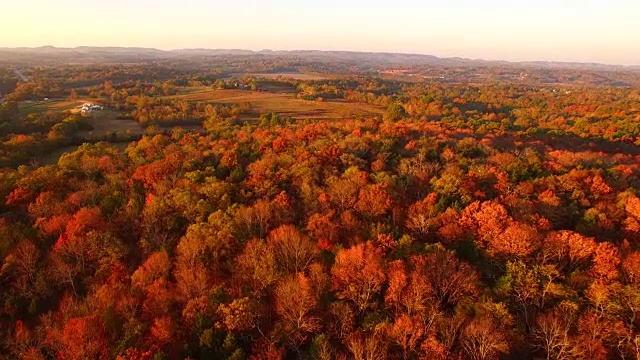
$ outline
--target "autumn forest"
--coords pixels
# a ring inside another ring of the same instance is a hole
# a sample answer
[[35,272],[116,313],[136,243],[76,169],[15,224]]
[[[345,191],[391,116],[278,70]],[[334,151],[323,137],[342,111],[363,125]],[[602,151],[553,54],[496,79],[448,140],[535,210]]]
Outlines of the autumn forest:
[[0,207],[0,359],[268,359],[369,360],[400,359],[640,359],[640,71],[470,63],[434,64],[351,60],[277,55],[195,55],[184,58],[34,63],[0,61]]

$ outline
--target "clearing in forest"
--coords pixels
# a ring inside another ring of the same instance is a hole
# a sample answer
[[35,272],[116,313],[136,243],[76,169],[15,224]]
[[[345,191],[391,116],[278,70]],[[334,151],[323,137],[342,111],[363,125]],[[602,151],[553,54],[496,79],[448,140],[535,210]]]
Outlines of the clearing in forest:
[[258,78],[273,79],[277,79],[281,78],[286,79],[292,79],[305,81],[324,80],[334,78],[334,76],[324,74],[304,73],[283,72],[281,73],[256,73],[246,74],[246,76],[252,76]]
[[283,116],[288,116],[298,119],[327,120],[375,116],[382,115],[384,111],[382,107],[370,104],[349,102],[337,100],[313,101],[298,99],[292,94],[277,93],[242,90],[200,90],[185,94],[165,97],[171,99],[194,101],[212,101],[222,104],[249,104],[254,111],[261,114],[276,113]]
[[23,115],[27,115],[33,113],[45,112],[50,110],[57,111],[72,110],[82,105],[86,101],[82,100],[74,100],[62,99],[60,100],[38,101],[23,101],[19,102],[19,106],[20,110]]
[[101,138],[111,133],[127,133],[131,135],[142,135],[144,132],[144,128],[136,121],[132,119],[118,119],[119,113],[111,110],[101,110],[97,111],[93,111],[90,117],[87,118],[88,123],[93,127],[93,130],[80,133],[79,135],[89,139]]

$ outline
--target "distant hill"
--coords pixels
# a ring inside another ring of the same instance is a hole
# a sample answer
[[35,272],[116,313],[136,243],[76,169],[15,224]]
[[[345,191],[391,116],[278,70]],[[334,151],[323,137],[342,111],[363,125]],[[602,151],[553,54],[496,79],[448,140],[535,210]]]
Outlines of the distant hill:
[[0,63],[16,63],[39,64],[58,63],[62,61],[72,63],[107,63],[140,62],[158,60],[202,59],[213,57],[238,56],[261,57],[295,57],[312,61],[340,61],[346,63],[388,66],[417,65],[466,66],[529,66],[541,68],[569,68],[581,70],[614,70],[618,69],[633,70],[640,70],[640,66],[624,66],[589,63],[557,62],[535,61],[521,62],[494,61],[460,58],[442,58],[431,55],[396,53],[304,50],[281,51],[267,50],[256,51],[239,49],[183,49],[166,51],[150,48],[128,47],[98,47],[84,46],[73,48],[59,48],[51,46],[44,46],[35,48],[0,48]]
[[33,48],[0,48],[0,63],[24,63],[32,65],[37,65],[58,64],[62,62],[69,63],[114,63],[148,61],[149,60],[160,59],[167,56],[166,52],[160,50],[147,48],[104,47],[91,47],[85,46],[73,48],[58,48],[50,46]]

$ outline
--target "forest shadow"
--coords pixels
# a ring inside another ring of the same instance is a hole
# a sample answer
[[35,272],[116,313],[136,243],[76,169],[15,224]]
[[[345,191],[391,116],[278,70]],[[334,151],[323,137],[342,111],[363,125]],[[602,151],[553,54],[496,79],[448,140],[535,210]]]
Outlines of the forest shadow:
[[632,143],[622,142],[613,142],[600,138],[584,138],[570,133],[561,135],[545,133],[537,133],[528,135],[516,135],[510,134],[495,136],[490,140],[493,146],[505,149],[515,150],[519,147],[518,143],[525,143],[527,147],[533,148],[537,151],[543,153],[548,152],[550,147],[552,150],[561,150],[577,152],[589,151],[596,152],[601,152],[610,155],[617,154],[634,155],[632,156],[640,155],[640,147]]

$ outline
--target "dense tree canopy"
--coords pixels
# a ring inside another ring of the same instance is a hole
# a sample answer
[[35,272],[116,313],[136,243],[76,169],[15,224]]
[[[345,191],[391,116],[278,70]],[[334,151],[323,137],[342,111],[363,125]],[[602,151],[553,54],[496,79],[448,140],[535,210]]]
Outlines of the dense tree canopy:
[[[640,94],[636,88],[572,87],[556,92],[550,87],[507,84],[421,84],[362,77],[320,81],[281,80],[304,96],[321,96],[326,101],[366,102],[387,107],[385,115],[317,121],[293,120],[283,113],[256,114],[253,108],[210,101],[165,99],[195,78],[143,83],[130,80],[113,68],[112,81],[101,81],[94,68],[76,76],[77,92],[88,91],[142,123],[193,121],[204,125],[196,131],[160,131],[152,127],[123,150],[104,142],[87,143],[50,165],[29,164],[31,146],[63,144],[86,125],[83,117],[63,111],[32,115],[21,114],[12,101],[3,104],[0,123],[4,136],[0,151],[7,167],[0,171],[0,357],[25,359],[281,359],[498,359],[628,359],[640,357],[640,151]],[[198,85],[235,86],[233,81],[204,77]],[[250,77],[242,84],[264,84]]]

